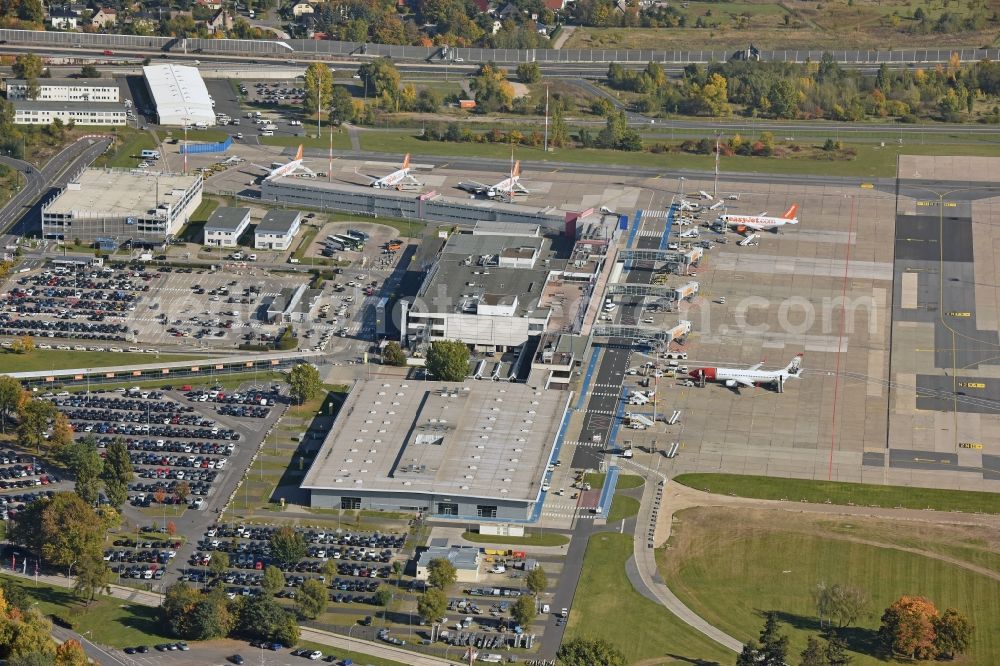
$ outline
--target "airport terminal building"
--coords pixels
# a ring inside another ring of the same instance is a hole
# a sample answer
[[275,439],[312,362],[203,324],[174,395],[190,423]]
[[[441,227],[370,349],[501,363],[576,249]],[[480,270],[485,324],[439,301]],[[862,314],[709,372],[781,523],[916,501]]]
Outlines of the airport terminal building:
[[453,383],[374,378],[356,383],[300,487],[309,492],[312,507],[422,512],[432,516],[484,520],[524,521],[530,519],[540,498],[568,401],[568,392],[542,390],[520,383],[467,382]]
[[510,351],[546,331],[552,309],[538,306],[552,266],[551,240],[541,235],[538,225],[490,223],[477,225],[471,232],[451,234],[435,265],[427,274],[416,298],[401,309],[401,330],[409,346],[439,340],[460,340],[479,350],[491,352]]
[[99,238],[114,239],[118,245],[129,240],[148,244],[162,244],[178,232],[196,210],[202,199],[203,179],[199,176],[153,173],[139,170],[85,169],[53,198],[42,205],[42,233],[44,238],[92,242]]

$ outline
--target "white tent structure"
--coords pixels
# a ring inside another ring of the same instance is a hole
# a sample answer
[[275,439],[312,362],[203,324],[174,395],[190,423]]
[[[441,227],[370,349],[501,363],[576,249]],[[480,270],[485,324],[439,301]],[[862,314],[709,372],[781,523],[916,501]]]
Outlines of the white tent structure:
[[146,82],[156,108],[159,125],[194,125],[200,123],[209,126],[216,125],[216,118],[213,106],[213,101],[197,68],[168,64],[144,66],[143,71]]

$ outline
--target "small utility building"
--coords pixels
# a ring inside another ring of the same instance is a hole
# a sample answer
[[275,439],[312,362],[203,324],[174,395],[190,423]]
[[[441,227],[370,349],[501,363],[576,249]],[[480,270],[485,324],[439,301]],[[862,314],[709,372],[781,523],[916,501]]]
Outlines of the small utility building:
[[204,231],[204,244],[208,246],[225,247],[235,247],[239,238],[250,224],[250,208],[220,207],[213,212],[205,224]]
[[254,230],[254,248],[262,250],[276,250],[283,251],[288,249],[300,227],[301,221],[301,213],[297,211],[280,210],[272,209],[267,212],[262,220]]
[[450,561],[456,569],[458,583],[474,583],[479,581],[480,550],[476,547],[466,546],[432,546],[418,556],[416,571],[416,579],[426,581],[428,578],[428,565],[432,560],[443,559]]

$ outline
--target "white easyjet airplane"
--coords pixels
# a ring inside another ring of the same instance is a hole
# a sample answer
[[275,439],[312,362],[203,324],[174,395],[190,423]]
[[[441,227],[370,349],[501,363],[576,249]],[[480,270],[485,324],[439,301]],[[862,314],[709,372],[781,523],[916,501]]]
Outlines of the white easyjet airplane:
[[312,177],[315,177],[315,173],[303,165],[303,152],[304,148],[301,143],[296,153],[294,159],[285,164],[272,168],[254,164],[252,165],[265,170],[269,173],[262,179],[268,181],[276,178],[291,175],[299,170]]
[[745,232],[747,229],[755,231],[777,231],[778,227],[788,224],[794,225],[798,223],[797,215],[798,205],[794,203],[781,217],[768,216],[764,213],[757,215],[746,215],[724,214],[719,216],[718,221],[723,223],[741,233]]
[[370,180],[369,186],[378,189],[401,189],[415,187],[422,187],[422,183],[416,180],[410,173],[410,154],[405,154],[401,168],[385,176],[377,178],[370,176],[363,175]]
[[781,393],[784,382],[791,377],[801,378],[801,365],[803,354],[797,354],[784,369],[769,371],[759,370],[764,363],[759,363],[746,369],[741,369],[718,367],[710,367],[696,368],[688,373],[694,379],[722,383],[729,388],[751,387],[763,384],[775,384]]
[[494,185],[490,186],[474,181],[461,182],[456,186],[460,189],[479,195],[484,195],[491,199],[499,199],[510,202],[517,194],[530,194],[529,190],[520,184],[520,161],[515,161],[512,165],[510,176]]

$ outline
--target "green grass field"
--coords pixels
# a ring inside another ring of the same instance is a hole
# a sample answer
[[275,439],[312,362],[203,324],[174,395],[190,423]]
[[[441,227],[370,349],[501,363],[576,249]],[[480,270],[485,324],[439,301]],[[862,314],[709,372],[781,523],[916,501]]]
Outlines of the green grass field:
[[607,522],[612,523],[620,521],[631,517],[637,515],[640,508],[640,504],[639,500],[629,496],[617,493],[613,497],[611,507],[607,514]]
[[41,584],[36,587],[32,581],[14,577],[3,576],[25,590],[31,599],[38,602],[38,607],[44,615],[55,614],[70,620],[74,623],[74,630],[82,634],[86,633],[89,639],[97,643],[114,647],[145,644],[151,646],[157,643],[166,642],[169,638],[163,631],[164,626],[160,619],[159,609],[130,603],[109,597],[99,597],[89,608],[77,600],[70,589]]
[[[296,147],[301,144],[308,148],[330,148],[330,129],[324,126],[321,138],[315,138],[316,127],[314,123],[312,126],[305,126],[306,137],[283,136],[259,137],[259,143],[263,145],[290,147]],[[333,132],[333,149],[338,150],[347,150],[351,148],[350,140],[347,130],[334,127]],[[251,142],[254,138],[248,135],[245,142]]]
[[693,509],[677,513],[670,549],[658,552],[663,576],[672,591],[694,612],[743,642],[757,635],[762,625],[762,611],[778,611],[783,631],[790,637],[790,655],[799,655],[808,636],[820,633],[811,591],[819,582],[849,584],[866,590],[872,598],[872,611],[843,633],[858,666],[885,662],[872,656],[881,611],[902,594],[926,595],[941,610],[952,606],[966,613],[977,627],[968,657],[961,664],[1000,664],[1000,582],[949,563],[921,555],[840,538],[827,538],[822,524],[816,522],[811,534],[804,527],[810,520],[790,521],[783,512],[719,509]]
[[674,481],[693,488],[715,493],[762,499],[805,501],[821,503],[918,509],[933,509],[943,511],[981,512],[993,514],[1000,513],[1000,494],[981,492],[819,481],[725,474],[693,473],[676,476]]
[[36,348],[33,352],[26,354],[18,354],[10,352],[0,354],[0,364],[5,372],[28,372],[33,371],[124,366],[162,362],[197,360],[205,356],[170,354],[160,354],[69,351],[56,349],[44,350]]
[[124,168],[132,168],[137,166],[142,160],[139,156],[143,149],[157,149],[157,144],[153,135],[147,132],[132,130],[125,128],[117,131],[118,136],[122,138],[122,142],[116,152],[109,156],[102,156],[95,161],[94,166],[101,167]]
[[605,638],[623,651],[629,665],[644,660],[657,664],[731,664],[734,660],[734,654],[689,627],[661,606],[645,598],[633,589],[625,574],[625,563],[633,555],[633,538],[630,534],[598,533],[591,537],[587,549],[582,572],[569,617],[566,640],[578,637]]
[[[616,489],[621,490],[635,489],[641,487],[644,483],[643,477],[637,475],[623,474],[619,476],[616,485]],[[603,487],[606,476],[604,473],[589,473],[584,476],[584,481],[591,484],[592,488],[598,489]]]
[[568,544],[570,540],[568,536],[559,533],[535,531],[529,533],[521,537],[485,535],[473,532],[467,531],[461,535],[463,539],[476,543],[521,546],[560,546]]

